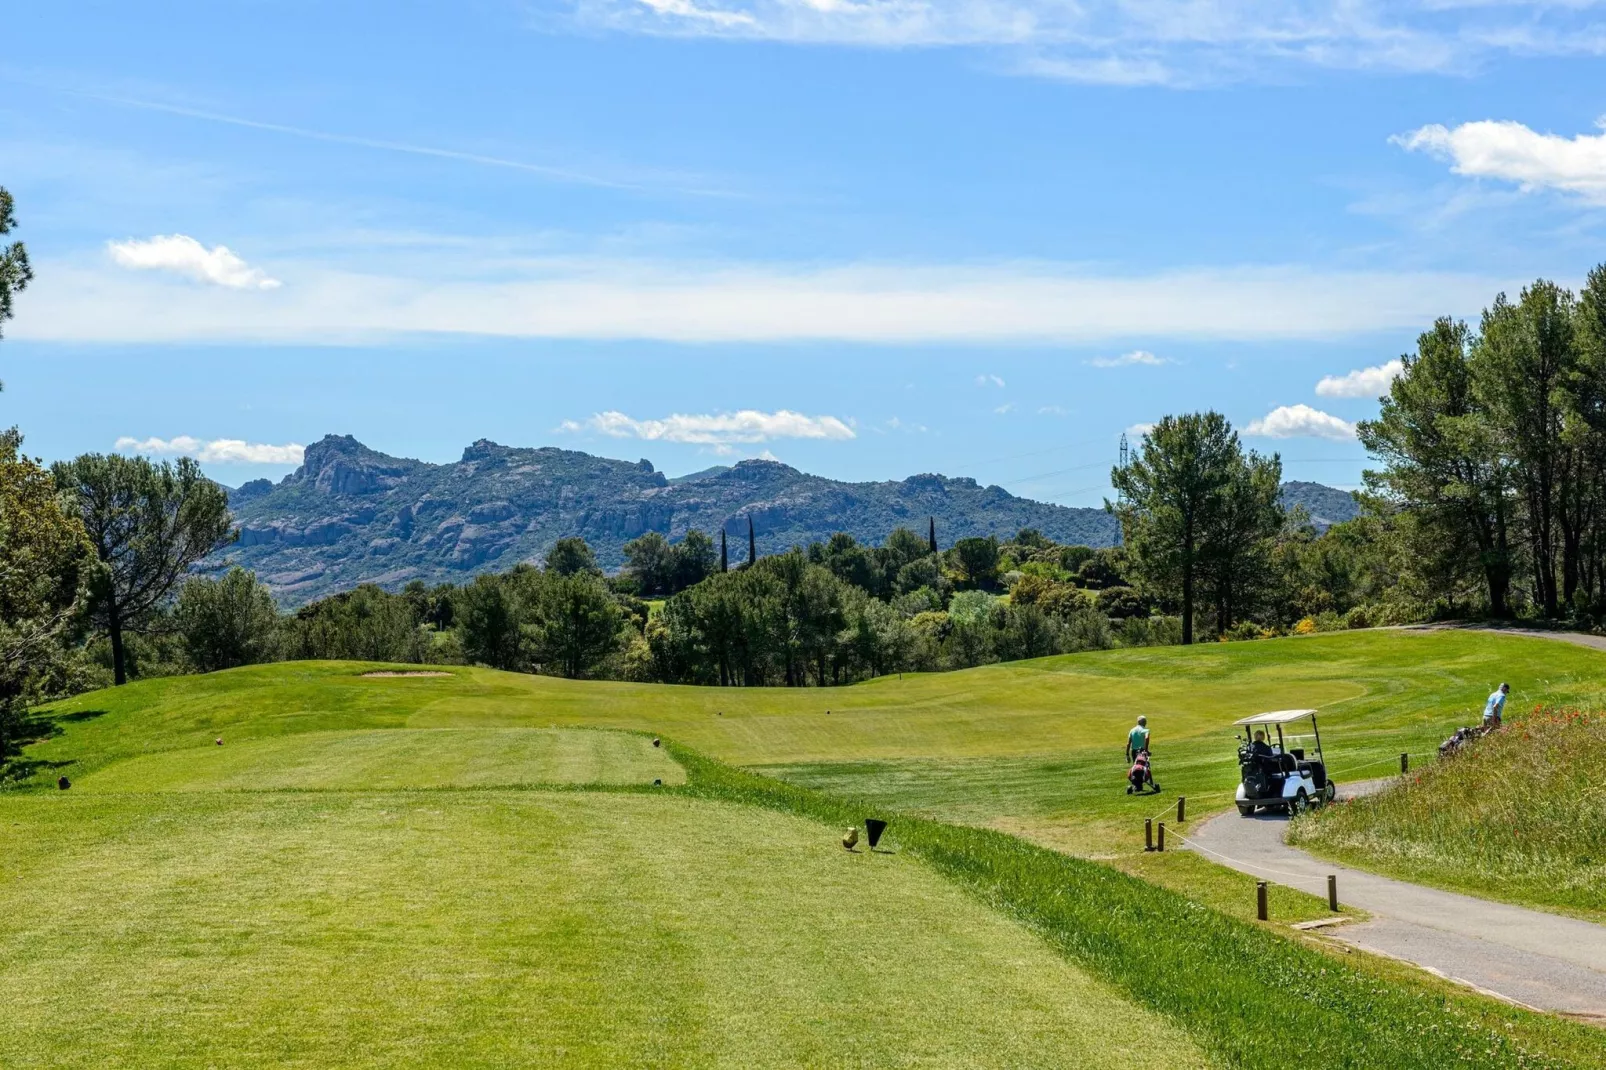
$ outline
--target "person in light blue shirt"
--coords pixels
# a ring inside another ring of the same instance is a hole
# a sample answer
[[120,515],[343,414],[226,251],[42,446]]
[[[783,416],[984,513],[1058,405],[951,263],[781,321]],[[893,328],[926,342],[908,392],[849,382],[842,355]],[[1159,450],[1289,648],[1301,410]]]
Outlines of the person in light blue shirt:
[[1491,731],[1502,726],[1503,720],[1503,711],[1510,689],[1509,684],[1503,682],[1497,690],[1488,697],[1482,719],[1482,727],[1485,732]]

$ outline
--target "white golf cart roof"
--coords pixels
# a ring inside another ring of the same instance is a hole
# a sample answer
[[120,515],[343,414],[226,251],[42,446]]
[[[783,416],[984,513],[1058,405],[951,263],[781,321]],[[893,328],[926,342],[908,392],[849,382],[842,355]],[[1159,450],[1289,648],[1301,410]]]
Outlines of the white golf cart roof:
[[1314,709],[1296,709],[1268,712],[1246,717],[1234,722],[1235,725],[1254,725],[1283,724],[1313,716],[1318,712]]

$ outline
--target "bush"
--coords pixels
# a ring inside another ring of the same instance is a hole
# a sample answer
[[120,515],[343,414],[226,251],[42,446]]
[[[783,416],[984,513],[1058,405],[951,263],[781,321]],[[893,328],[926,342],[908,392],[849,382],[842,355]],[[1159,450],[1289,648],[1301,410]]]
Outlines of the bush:
[[1311,617],[1307,616],[1298,621],[1291,632],[1296,635],[1306,635],[1315,634],[1319,629],[1316,621]]
[[1349,610],[1344,619],[1345,627],[1349,629],[1363,629],[1373,627],[1372,619],[1367,606],[1356,606]]

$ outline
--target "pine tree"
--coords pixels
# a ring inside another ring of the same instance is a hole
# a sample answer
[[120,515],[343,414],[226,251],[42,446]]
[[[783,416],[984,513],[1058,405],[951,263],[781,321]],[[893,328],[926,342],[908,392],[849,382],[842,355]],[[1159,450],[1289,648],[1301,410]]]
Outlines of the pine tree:
[[728,571],[728,557],[726,536],[726,532],[723,525],[721,529],[720,552],[720,569],[721,573]]
[[934,555],[939,553],[935,531],[935,527],[934,516],[928,517],[929,527],[929,531],[928,540],[930,553]]
[[754,530],[753,521],[750,514],[748,518],[749,526],[749,565],[756,564],[756,540]]

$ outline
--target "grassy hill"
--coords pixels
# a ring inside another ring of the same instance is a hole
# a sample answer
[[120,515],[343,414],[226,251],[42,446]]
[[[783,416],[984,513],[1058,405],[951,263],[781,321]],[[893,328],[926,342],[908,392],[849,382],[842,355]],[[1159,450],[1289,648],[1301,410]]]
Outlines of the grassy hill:
[[[1596,691],[1602,655],[1534,640],[1464,633],[1376,633],[1179,650],[1111,652],[809,693],[572,682],[454,667],[446,676],[372,675],[373,665],[305,662],[150,681],[79,697],[48,710],[61,734],[28,752],[40,775],[0,794],[0,999],[8,1009],[0,1065],[869,1066],[1594,1066],[1606,1059],[1606,1034],[1491,1002],[1385,963],[1330,954],[1214,909],[1215,867],[1185,855],[1187,895],[997,832],[918,818],[916,810],[1112,850],[1156,804],[1120,792],[1119,736],[1138,709],[1154,718],[1162,770],[1204,801],[1232,775],[1222,719],[1270,705],[1323,704],[1338,757],[1359,763],[1433,737],[1475,699],[1494,666],[1515,685],[1581,701]],[[845,852],[835,840],[873,808],[895,814],[890,853]],[[697,751],[834,788],[824,793],[724,766]],[[1297,997],[1246,1001],[1253,990]]]
[[1450,760],[1430,766],[1390,790],[1296,823],[1289,838],[1309,849],[1406,879],[1606,920],[1606,718],[1600,714],[1542,709],[1510,718],[1505,729],[1470,746]]

